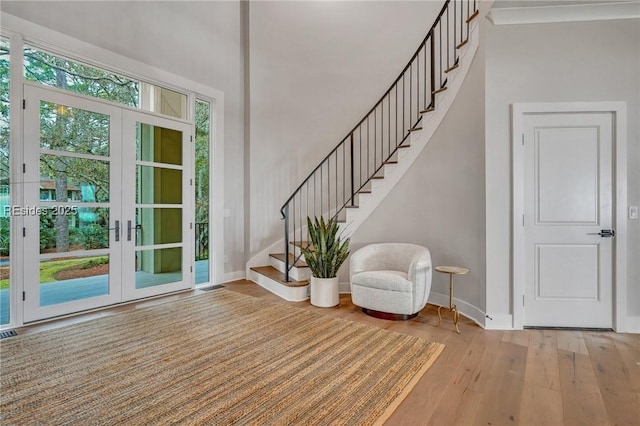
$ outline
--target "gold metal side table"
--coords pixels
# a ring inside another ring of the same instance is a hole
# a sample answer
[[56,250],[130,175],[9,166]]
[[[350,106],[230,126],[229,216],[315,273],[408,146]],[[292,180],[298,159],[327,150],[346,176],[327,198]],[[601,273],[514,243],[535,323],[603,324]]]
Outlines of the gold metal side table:
[[[450,289],[449,294],[449,309],[453,314],[453,319],[456,330],[459,335],[460,333],[458,325],[459,316],[459,312],[455,304],[453,304],[453,276],[467,274],[469,271],[469,269],[461,267],[451,266],[438,266],[434,269],[439,272],[449,274],[449,285]],[[439,319],[438,326],[440,325],[441,321],[441,315],[440,310],[444,307],[440,306],[438,308],[438,315]]]

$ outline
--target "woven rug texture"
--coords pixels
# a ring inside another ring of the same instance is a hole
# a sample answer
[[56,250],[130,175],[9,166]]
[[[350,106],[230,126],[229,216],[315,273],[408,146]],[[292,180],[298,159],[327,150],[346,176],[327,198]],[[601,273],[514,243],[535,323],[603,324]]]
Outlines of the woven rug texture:
[[266,301],[225,290],[219,290],[48,331],[5,339],[0,344],[0,425],[113,425],[196,424],[219,425],[362,425],[380,424],[388,417],[442,351],[443,345],[279,303]]

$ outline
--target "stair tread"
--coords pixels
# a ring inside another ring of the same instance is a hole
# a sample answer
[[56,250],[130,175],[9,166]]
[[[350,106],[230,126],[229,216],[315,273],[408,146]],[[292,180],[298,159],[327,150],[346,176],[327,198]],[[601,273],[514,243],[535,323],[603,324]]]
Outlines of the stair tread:
[[409,132],[417,131],[422,130],[422,127],[417,127],[409,129]]
[[443,72],[448,73],[458,68],[459,67],[459,63],[457,63],[448,68]]
[[[280,261],[285,262],[285,254],[283,253],[271,253],[269,256],[274,258]],[[293,265],[297,268],[301,268],[308,267],[308,266],[304,261],[300,260],[299,260]],[[295,260],[295,256],[291,253],[289,253],[289,263],[292,264]]]
[[311,246],[310,242],[308,241],[291,241],[290,244],[297,247],[306,248]]
[[262,266],[260,267],[253,267],[250,269],[256,272],[269,278],[279,282],[279,283],[288,287],[300,287],[308,285],[309,282],[307,280],[301,281],[297,281],[293,280],[289,281],[290,282],[285,281],[285,274],[279,271],[271,266]]
[[479,10],[476,10],[473,14],[466,19],[466,23],[468,23],[472,21],[474,19],[479,15]]
[[435,108],[431,107],[428,108],[424,110],[420,111],[420,113],[427,113],[435,111]]
[[456,49],[459,49],[466,45],[468,43],[469,39],[468,38],[464,40],[456,46]]
[[442,87],[433,91],[432,93],[435,94],[442,92],[446,90],[447,90],[447,86],[443,86],[445,87]]
[[352,205],[354,206],[348,205],[344,207],[348,209],[359,208],[359,206],[357,205]]

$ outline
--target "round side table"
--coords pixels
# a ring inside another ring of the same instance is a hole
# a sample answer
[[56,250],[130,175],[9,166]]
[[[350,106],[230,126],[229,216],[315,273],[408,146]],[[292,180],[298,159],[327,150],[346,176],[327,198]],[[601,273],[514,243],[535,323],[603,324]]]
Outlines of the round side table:
[[[448,309],[453,313],[453,319],[456,330],[459,335],[460,333],[458,325],[459,316],[459,312],[455,304],[453,304],[453,276],[467,274],[469,271],[469,269],[461,267],[451,266],[438,266],[434,269],[441,273],[449,274],[449,305]],[[439,305],[438,310],[438,315],[439,319],[438,326],[440,325],[441,321],[441,315],[440,310],[444,307]]]

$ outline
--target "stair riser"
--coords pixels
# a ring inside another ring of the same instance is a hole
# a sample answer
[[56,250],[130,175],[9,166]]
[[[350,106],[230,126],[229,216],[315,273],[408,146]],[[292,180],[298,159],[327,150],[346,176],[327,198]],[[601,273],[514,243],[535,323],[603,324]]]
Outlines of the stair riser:
[[309,297],[309,286],[291,287],[287,287],[280,283],[250,269],[249,279],[253,281],[262,287],[282,298],[288,301],[296,302],[301,301],[306,301]]
[[[309,267],[294,267],[289,272],[291,278],[297,281],[301,281],[310,280],[311,274]],[[273,257],[270,257],[270,265],[278,270],[283,273],[285,273],[285,266],[284,262],[277,259]]]

